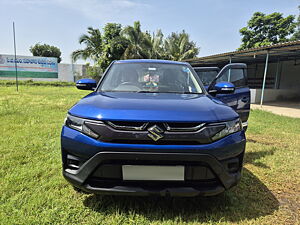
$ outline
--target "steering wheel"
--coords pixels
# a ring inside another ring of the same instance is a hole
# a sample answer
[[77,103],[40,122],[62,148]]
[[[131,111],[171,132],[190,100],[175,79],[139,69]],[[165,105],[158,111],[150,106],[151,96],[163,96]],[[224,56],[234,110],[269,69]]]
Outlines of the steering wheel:
[[115,90],[126,91],[139,91],[142,89],[136,85],[138,84],[136,84],[132,82],[124,82],[120,84],[119,83],[118,87],[115,88]]

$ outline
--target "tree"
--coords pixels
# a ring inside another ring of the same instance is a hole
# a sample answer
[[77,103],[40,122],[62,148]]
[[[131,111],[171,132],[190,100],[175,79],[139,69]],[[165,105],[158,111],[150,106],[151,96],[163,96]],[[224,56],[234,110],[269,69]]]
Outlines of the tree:
[[107,23],[103,29],[103,33],[102,35],[99,29],[95,29],[91,27],[88,27],[88,34],[84,34],[80,36],[79,41],[80,44],[85,44],[85,48],[77,50],[72,53],[72,58],[74,62],[80,58],[85,59],[91,59],[94,63],[96,67],[100,67],[103,70],[114,60],[120,59],[124,53],[128,45],[128,41],[121,34],[122,28],[120,24],[114,23]]
[[151,48],[149,50],[149,58],[154,59],[162,59],[166,57],[165,55],[164,48],[164,40],[163,38],[164,36],[161,30],[160,29],[156,31],[158,32],[152,34],[152,37],[148,32],[147,34],[148,42],[152,43],[151,44]]
[[129,41],[129,43],[123,55],[124,60],[125,59],[129,59],[136,58],[136,59],[149,58],[149,49],[152,47],[151,42],[148,35],[145,33],[141,31],[141,26],[139,21],[135,21],[133,26],[127,26],[123,29],[122,33],[125,38]]
[[298,6],[299,12],[299,13],[296,24],[297,28],[291,39],[291,40],[295,41],[296,40],[300,40],[300,6]]
[[81,58],[82,59],[87,60],[85,59],[90,59],[94,61],[95,63],[100,58],[102,51],[102,38],[101,33],[99,29],[95,29],[91,27],[88,27],[88,34],[84,34],[79,37],[79,43],[81,44],[85,44],[85,48],[83,49],[76,50],[72,52],[71,57],[73,61],[76,61]]
[[126,38],[121,35],[122,28],[121,24],[113,23],[107,23],[103,29],[104,33],[102,39],[102,53],[100,58],[98,62],[99,62],[100,67],[104,70],[113,60],[117,60],[121,58],[129,44],[129,42]]
[[61,52],[59,48],[54,46],[51,46],[47,44],[42,44],[38,43],[33,46],[29,47],[31,48],[29,49],[33,56],[51,57],[56,57],[58,59],[58,63],[61,62]]
[[274,44],[282,42],[285,42],[289,40],[289,35],[293,34],[295,29],[296,25],[294,21],[294,16],[290,15],[286,17],[283,17],[282,13],[275,12],[268,15],[260,12],[255,12],[250,20],[248,21],[247,26],[240,29],[240,33],[242,36],[242,43],[239,50],[268,45]]
[[194,57],[199,53],[199,48],[197,48],[195,43],[189,40],[189,35],[183,31],[181,34],[174,33],[165,40],[162,31],[159,30],[151,35],[149,31],[143,32],[141,29],[141,25],[139,21],[135,21],[133,26],[128,26],[122,28],[121,24],[113,23],[108,23],[104,26],[102,34],[99,29],[95,29],[91,27],[88,27],[88,33],[80,36],[79,41],[80,44],[85,44],[85,48],[77,50],[72,53],[72,59],[75,61],[80,58],[85,60],[90,59],[94,61],[95,66],[100,67],[103,71],[114,60],[139,58],[168,59],[181,60]]
[[180,61],[185,59],[192,58],[196,57],[199,52],[200,49],[197,47],[195,42],[189,40],[189,36],[184,30],[180,33],[174,33],[176,32],[171,33],[171,35],[166,38],[164,45],[166,53],[166,58],[173,60]]

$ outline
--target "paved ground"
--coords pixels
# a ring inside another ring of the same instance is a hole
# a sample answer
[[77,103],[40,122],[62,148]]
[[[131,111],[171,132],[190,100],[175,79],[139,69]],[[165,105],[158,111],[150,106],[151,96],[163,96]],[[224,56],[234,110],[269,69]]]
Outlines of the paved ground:
[[272,113],[282,115],[296,118],[300,118],[300,102],[272,102],[268,103],[264,103],[262,107],[258,104],[251,104],[251,108],[254,109],[260,109],[272,112]]

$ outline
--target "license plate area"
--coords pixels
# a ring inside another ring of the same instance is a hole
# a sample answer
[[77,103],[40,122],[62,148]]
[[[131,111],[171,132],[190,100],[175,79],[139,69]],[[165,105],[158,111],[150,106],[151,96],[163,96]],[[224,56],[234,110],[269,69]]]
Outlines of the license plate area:
[[122,169],[123,180],[137,180],[166,181],[184,181],[184,166],[170,166],[148,165],[124,165],[123,164]]

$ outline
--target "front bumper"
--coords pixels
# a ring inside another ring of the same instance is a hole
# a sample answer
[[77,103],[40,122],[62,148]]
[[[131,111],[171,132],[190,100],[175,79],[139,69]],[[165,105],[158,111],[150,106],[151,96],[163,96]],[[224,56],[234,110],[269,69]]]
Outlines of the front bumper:
[[[72,185],[90,193],[147,196],[145,195],[176,196],[193,196],[200,195],[207,196],[219,194],[237,184],[240,179],[245,147],[245,136],[243,131],[228,136],[218,141],[209,144],[201,145],[139,145],[104,143],[93,139],[77,131],[64,127],[62,133],[63,175]],[[185,181],[123,181],[121,165],[183,165],[185,168]],[[78,160],[77,167],[68,167],[70,157],[74,161]]]

